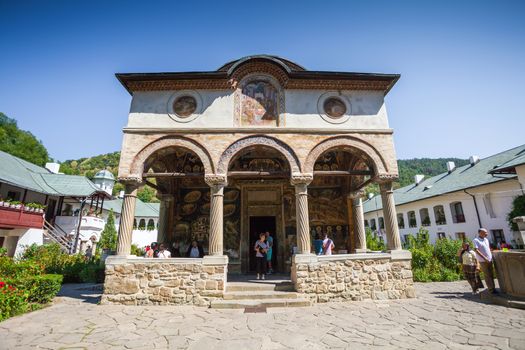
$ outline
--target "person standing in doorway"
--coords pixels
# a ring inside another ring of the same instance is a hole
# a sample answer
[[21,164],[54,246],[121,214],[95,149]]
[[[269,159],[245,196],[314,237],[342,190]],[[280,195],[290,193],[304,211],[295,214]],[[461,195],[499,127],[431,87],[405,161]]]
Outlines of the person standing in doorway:
[[272,274],[274,272],[272,267],[272,263],[273,243],[273,238],[269,232],[268,230],[265,234],[266,242],[268,246],[267,254],[266,255],[268,271],[268,274]]
[[328,237],[328,233],[326,233],[324,234],[323,247],[323,254],[326,255],[332,255],[332,251],[335,247],[333,240]]
[[254,249],[256,253],[256,265],[257,279],[265,279],[267,261],[266,258],[266,254],[268,249],[268,245],[265,241],[266,236],[265,233],[261,233],[259,237],[255,244]]
[[493,294],[496,293],[493,272],[492,253],[491,253],[489,240],[487,239],[488,231],[481,227],[478,231],[478,236],[473,241],[475,248],[476,257],[484,274],[484,278],[489,292]]

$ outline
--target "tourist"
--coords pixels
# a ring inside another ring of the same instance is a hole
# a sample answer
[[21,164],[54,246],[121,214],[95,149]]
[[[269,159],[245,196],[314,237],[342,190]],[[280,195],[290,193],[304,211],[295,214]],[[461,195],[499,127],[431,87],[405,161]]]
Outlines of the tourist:
[[265,233],[261,233],[259,237],[255,244],[254,249],[256,253],[256,265],[257,279],[265,279],[267,259],[266,261],[266,254],[268,249],[268,245],[265,241],[266,236]]
[[156,258],[158,254],[158,246],[157,242],[152,242],[149,249],[146,249],[146,252],[145,257],[148,258]]
[[159,258],[171,258],[171,254],[169,250],[166,250],[165,246],[164,244],[160,244],[159,249],[157,256]]
[[316,233],[315,236],[315,238],[313,242],[314,249],[314,253],[317,255],[322,255],[323,253],[323,241],[318,233]]
[[477,293],[479,288],[483,288],[484,287],[480,277],[479,270],[479,263],[477,260],[475,252],[470,248],[470,243],[464,242],[458,252],[458,256],[462,267],[464,277],[468,282],[472,289],[473,294]]
[[268,231],[265,234],[266,241],[268,246],[267,254],[266,255],[268,271],[268,274],[272,274],[274,272],[272,267],[272,263],[273,243],[273,238]]
[[487,285],[488,291],[491,293],[496,293],[495,288],[493,272],[492,255],[490,248],[490,244],[487,238],[488,232],[485,228],[480,228],[478,232],[478,236],[473,241],[475,248],[476,257],[484,274],[485,281]]
[[93,255],[93,251],[92,246],[88,246],[88,248],[87,248],[85,253],[85,257],[89,260],[91,259]]
[[325,233],[322,247],[323,249],[323,254],[326,255],[332,255],[332,251],[335,247],[333,240],[328,237],[328,233]]
[[204,256],[204,252],[202,246],[195,240],[193,240],[191,245],[188,248],[187,253],[186,251],[186,256],[190,258],[201,258]]

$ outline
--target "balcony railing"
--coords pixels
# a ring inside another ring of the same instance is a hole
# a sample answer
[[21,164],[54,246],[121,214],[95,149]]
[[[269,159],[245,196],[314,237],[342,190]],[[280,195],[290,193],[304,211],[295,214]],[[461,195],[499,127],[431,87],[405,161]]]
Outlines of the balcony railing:
[[0,228],[36,228],[41,229],[44,224],[44,214],[41,212],[29,211],[34,209],[32,209],[21,206],[18,208],[8,207],[4,206],[0,206]]

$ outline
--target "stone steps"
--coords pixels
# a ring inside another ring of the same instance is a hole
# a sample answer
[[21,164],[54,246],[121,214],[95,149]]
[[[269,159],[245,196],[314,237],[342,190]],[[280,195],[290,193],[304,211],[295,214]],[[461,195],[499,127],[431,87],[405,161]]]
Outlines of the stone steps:
[[227,282],[226,292],[246,292],[253,291],[251,292],[262,291],[294,291],[294,287],[292,283],[287,281],[281,282],[276,283],[272,281],[259,281],[255,282]]
[[218,309],[237,309],[259,307],[301,307],[310,306],[311,304],[310,300],[302,298],[296,298],[292,299],[270,299],[248,300],[215,300],[211,302],[211,308]]
[[224,300],[250,300],[273,299],[298,299],[298,294],[294,292],[287,292],[267,290],[252,291],[230,292],[224,292]]

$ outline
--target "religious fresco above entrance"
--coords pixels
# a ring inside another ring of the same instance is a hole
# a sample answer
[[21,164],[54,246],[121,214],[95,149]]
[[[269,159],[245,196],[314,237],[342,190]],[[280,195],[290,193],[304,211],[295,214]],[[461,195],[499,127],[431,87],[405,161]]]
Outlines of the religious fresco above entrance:
[[241,101],[241,125],[246,126],[278,126],[279,110],[279,92],[271,83],[261,80],[254,80],[249,82],[242,88]]

